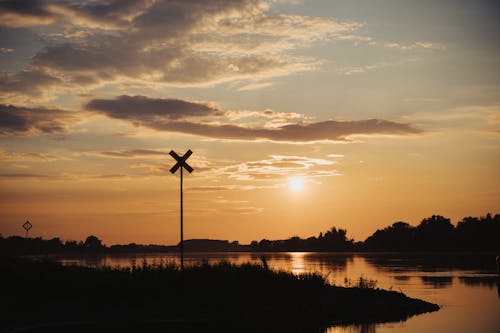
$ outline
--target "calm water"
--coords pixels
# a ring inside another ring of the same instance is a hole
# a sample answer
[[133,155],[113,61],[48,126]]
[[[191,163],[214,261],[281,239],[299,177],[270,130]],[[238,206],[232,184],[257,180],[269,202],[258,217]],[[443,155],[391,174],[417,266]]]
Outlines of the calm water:
[[[327,333],[349,332],[372,332],[443,333],[447,332],[462,333],[500,333],[500,300],[499,281],[495,266],[495,256],[490,254],[404,254],[386,253],[382,254],[322,253],[186,253],[185,263],[189,265],[204,261],[213,262],[224,260],[236,263],[253,262],[260,262],[260,256],[265,255],[270,267],[295,273],[318,272],[326,276],[331,283],[343,286],[355,283],[361,276],[376,281],[379,288],[401,291],[411,297],[420,298],[440,305],[442,309],[436,312],[413,317],[404,322],[376,324],[353,325],[327,328]],[[149,263],[164,261],[169,262],[178,260],[177,255],[170,253],[156,253],[154,254],[116,255],[82,258],[56,257],[57,260],[65,264],[124,266],[130,266],[134,260],[138,266],[145,260]]]

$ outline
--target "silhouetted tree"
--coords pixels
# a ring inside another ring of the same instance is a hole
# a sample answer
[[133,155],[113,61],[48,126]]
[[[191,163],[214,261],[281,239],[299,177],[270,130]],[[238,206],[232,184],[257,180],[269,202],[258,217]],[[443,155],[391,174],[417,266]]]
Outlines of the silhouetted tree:
[[496,214],[493,218],[489,212],[485,217],[466,217],[457,223],[457,226],[455,232],[455,240],[457,248],[465,250],[500,250],[500,240],[498,239],[500,234],[500,215]]
[[100,249],[103,247],[102,242],[98,237],[91,235],[87,237],[84,243],[84,247],[90,249]]
[[398,250],[396,251],[412,250],[415,246],[415,228],[409,225],[408,223],[399,221],[394,223],[392,226],[377,231],[365,240],[365,247],[370,250]]
[[423,250],[442,250],[449,249],[453,244],[452,240],[454,227],[451,223],[449,219],[439,215],[434,215],[430,217],[423,219],[416,229],[416,234],[417,248]]

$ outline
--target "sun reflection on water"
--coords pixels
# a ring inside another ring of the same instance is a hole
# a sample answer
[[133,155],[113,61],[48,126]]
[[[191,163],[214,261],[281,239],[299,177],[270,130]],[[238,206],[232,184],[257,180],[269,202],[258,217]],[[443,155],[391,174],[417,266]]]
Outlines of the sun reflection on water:
[[306,266],[305,259],[306,253],[304,252],[290,252],[291,262],[291,269],[292,273],[297,274],[302,274],[306,272]]

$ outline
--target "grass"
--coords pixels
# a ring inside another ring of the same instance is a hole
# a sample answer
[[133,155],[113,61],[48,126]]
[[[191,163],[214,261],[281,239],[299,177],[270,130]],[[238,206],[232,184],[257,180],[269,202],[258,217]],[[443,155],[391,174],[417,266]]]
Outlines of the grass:
[[39,328],[40,323],[70,321],[117,325],[146,325],[162,323],[170,328],[175,322],[185,328],[200,325],[236,325],[273,327],[309,325],[315,329],[337,323],[401,320],[415,314],[438,310],[436,305],[407,297],[401,293],[376,289],[373,281],[361,277],[354,287],[347,288],[328,284],[323,276],[313,273],[295,275],[289,272],[269,270],[265,265],[249,264],[238,265],[225,262],[188,266],[182,271],[176,264],[160,261],[154,264],[140,263],[128,268],[65,266],[49,261],[32,261],[0,256],[0,273],[8,290],[3,294],[2,311],[7,319],[3,326],[16,327],[32,323]]
[[352,287],[364,289],[376,289],[377,285],[377,280],[374,280],[367,278],[362,275],[354,282],[350,279],[346,277],[344,279],[344,286],[348,288]]

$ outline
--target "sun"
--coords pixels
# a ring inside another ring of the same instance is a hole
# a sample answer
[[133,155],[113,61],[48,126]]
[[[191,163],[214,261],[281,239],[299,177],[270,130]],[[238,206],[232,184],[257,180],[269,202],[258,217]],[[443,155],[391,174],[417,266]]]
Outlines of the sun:
[[300,177],[294,177],[289,179],[289,186],[291,190],[296,191],[301,191],[303,188],[303,179]]

